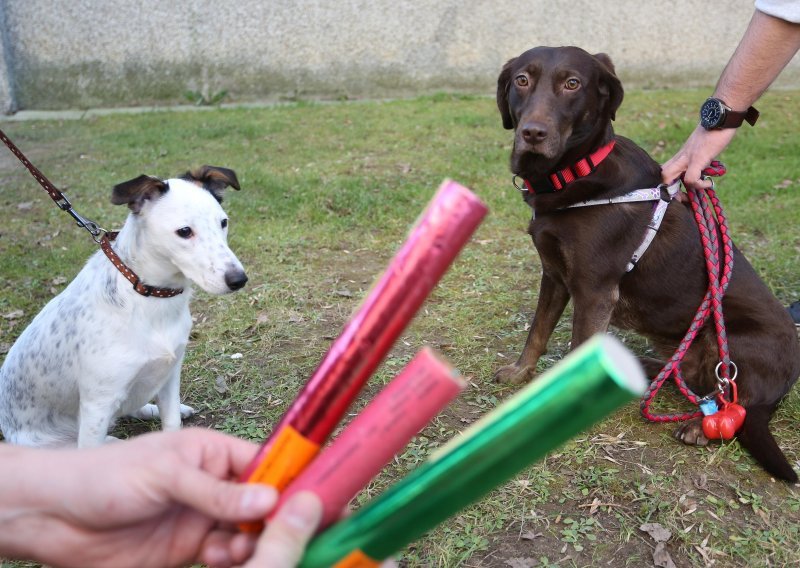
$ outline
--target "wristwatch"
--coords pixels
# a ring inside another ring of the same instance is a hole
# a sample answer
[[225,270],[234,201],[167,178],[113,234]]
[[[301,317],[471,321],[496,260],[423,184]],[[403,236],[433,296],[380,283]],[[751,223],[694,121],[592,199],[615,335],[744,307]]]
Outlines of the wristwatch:
[[727,128],[737,128],[745,121],[754,126],[759,116],[759,112],[752,106],[745,111],[734,111],[721,100],[716,98],[711,97],[706,100],[701,107],[700,112],[700,125],[707,130]]

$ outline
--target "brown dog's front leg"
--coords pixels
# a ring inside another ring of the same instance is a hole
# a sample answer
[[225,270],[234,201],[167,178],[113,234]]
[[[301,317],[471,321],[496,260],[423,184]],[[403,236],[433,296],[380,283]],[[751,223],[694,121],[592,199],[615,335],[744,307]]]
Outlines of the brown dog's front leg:
[[572,336],[570,348],[574,350],[594,334],[606,332],[609,326],[614,308],[619,297],[619,291],[616,287],[609,290],[600,290],[596,289],[576,291],[573,298],[573,317]]
[[649,357],[641,356],[637,358],[645,372],[646,377],[650,380],[654,379],[660,374],[666,363],[666,361]]
[[511,384],[520,384],[531,380],[535,374],[537,364],[539,359],[546,351],[547,343],[570,298],[567,287],[546,274],[542,275],[537,306],[525,346],[517,362],[499,369],[493,377],[496,382]]
[[608,290],[597,290],[599,289],[577,291],[573,293],[572,302],[573,306],[572,323],[572,340],[570,344],[570,350],[577,349],[579,345],[597,333],[605,333],[611,323],[611,315],[619,297],[619,287]]

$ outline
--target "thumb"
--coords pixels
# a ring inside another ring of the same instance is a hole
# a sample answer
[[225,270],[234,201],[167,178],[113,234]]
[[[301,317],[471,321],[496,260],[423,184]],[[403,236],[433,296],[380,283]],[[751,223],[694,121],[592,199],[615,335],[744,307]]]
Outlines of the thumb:
[[321,500],[314,494],[307,491],[301,491],[287,500],[270,521],[266,529],[260,538],[255,553],[243,568],[253,568],[267,566],[271,568],[292,568],[298,564],[302,557],[307,543],[313,535],[321,520],[323,510]]
[[220,480],[200,470],[189,470],[182,473],[170,492],[173,499],[191,507],[213,519],[236,522],[247,520],[263,519],[274,506],[278,499],[278,492],[272,487],[257,483],[242,483]]
[[706,189],[712,186],[712,182],[703,177],[701,168],[691,164],[687,169],[684,175],[683,182],[687,188],[698,189]]
[[677,154],[667,162],[661,166],[662,183],[670,184],[679,178],[684,172],[686,168],[686,160],[679,154]]

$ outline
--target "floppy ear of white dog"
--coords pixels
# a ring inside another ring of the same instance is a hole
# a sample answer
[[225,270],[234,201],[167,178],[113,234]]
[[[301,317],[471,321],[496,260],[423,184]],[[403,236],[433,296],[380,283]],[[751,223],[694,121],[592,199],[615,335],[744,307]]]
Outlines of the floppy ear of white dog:
[[233,170],[227,168],[204,165],[204,166],[188,172],[180,178],[200,185],[211,193],[217,201],[221,203],[223,198],[224,192],[227,187],[232,187],[237,190],[241,190],[239,184],[236,174]]
[[112,191],[111,203],[118,205],[127,204],[133,213],[139,213],[145,200],[157,198],[164,194],[169,188],[167,183],[157,178],[146,175],[142,175],[134,179],[115,185]]

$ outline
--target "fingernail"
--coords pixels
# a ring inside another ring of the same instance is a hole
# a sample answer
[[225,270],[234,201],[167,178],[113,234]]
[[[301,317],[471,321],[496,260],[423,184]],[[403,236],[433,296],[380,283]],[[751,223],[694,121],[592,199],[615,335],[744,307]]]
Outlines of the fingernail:
[[265,513],[272,508],[277,500],[277,493],[274,488],[257,484],[245,485],[240,501],[240,506],[243,512]]
[[204,562],[210,566],[229,566],[232,564],[232,560],[226,549],[219,546],[213,546],[206,550],[204,554]]
[[312,493],[307,491],[302,491],[287,501],[279,513],[279,514],[286,523],[298,529],[307,530],[317,526],[320,521],[322,514],[322,505],[318,497]]

